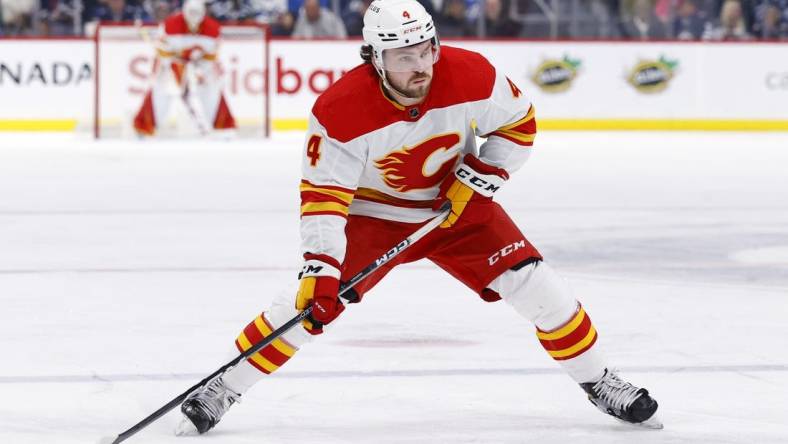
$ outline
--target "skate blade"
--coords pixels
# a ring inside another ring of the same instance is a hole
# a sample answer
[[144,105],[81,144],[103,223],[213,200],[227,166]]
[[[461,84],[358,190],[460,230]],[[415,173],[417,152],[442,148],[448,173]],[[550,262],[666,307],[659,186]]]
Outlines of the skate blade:
[[660,419],[659,419],[655,413],[653,416],[646,420],[642,422],[638,423],[633,423],[625,421],[618,419],[621,423],[640,428],[650,429],[655,430],[659,430],[664,428],[664,425]]
[[645,421],[644,421],[636,425],[641,427],[658,430],[664,428],[664,425],[660,419],[659,419],[655,413],[654,415]]
[[175,436],[196,436],[200,434],[197,429],[191,421],[187,418],[183,417],[180,423],[176,426],[175,431]]

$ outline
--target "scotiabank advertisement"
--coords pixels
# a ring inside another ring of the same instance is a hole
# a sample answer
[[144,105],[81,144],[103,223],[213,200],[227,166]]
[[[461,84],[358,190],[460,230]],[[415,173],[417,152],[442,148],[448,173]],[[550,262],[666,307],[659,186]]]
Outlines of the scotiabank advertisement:
[[[482,53],[501,71],[505,72],[533,100],[543,129],[739,129],[788,130],[788,43],[698,43],[443,41],[447,45],[459,46]],[[97,102],[102,122],[125,122],[132,116],[148,87],[155,57],[151,45],[137,40],[95,47],[93,40],[0,40],[0,128],[12,128],[17,121],[41,122],[41,130],[60,122],[60,128],[92,128]],[[316,97],[349,70],[361,62],[358,53],[361,41],[310,41],[273,39],[266,56],[259,42],[226,42],[220,48],[223,89],[240,123],[260,121],[267,109],[273,130],[305,128],[307,117]],[[266,91],[270,91],[270,103],[264,104]]]

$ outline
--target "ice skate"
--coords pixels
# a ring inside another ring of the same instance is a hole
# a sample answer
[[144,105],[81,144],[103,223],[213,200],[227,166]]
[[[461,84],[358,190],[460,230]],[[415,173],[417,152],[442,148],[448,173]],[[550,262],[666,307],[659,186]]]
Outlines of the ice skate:
[[190,394],[180,407],[184,417],[175,432],[177,436],[202,434],[213,428],[234,403],[238,402],[241,395],[226,387],[221,377],[217,377],[204,386]]
[[653,429],[663,429],[663,424],[656,416],[658,402],[651,397],[646,389],[640,388],[622,380],[614,370],[605,369],[603,376],[597,381],[579,384],[588,395],[589,400],[601,411],[612,416],[625,423]]

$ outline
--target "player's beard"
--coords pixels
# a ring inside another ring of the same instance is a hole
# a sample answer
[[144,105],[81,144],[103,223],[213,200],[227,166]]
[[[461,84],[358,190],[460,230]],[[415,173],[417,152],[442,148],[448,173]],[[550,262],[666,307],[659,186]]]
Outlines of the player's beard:
[[[396,92],[404,97],[412,99],[421,99],[425,97],[428,92],[431,85],[431,76],[426,73],[414,73],[403,85],[389,77],[388,81],[391,86]],[[414,86],[413,82],[423,79],[427,79],[423,83],[415,84]]]

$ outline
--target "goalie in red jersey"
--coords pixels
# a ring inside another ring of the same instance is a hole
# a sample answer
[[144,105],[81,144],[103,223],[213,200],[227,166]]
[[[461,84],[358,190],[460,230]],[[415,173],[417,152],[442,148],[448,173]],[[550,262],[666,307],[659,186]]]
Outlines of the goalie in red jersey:
[[[364,18],[362,57],[366,62],[347,73],[317,99],[311,114],[302,160],[301,203],[301,245],[304,261],[298,293],[283,295],[242,330],[235,342],[236,350],[244,353],[308,307],[313,311],[304,321],[188,396],[180,408],[185,416],[179,430],[203,433],[213,428],[229,408],[256,382],[276,371],[342,313],[344,306],[337,293],[341,282],[345,282],[436,216],[436,210],[448,204],[452,208],[447,220],[353,287],[346,299],[358,303],[396,265],[427,258],[487,302],[503,301],[536,327],[536,335],[546,351],[587,394],[590,401],[602,411],[624,422],[654,428],[663,426],[656,417],[657,403],[647,391],[621,379],[598,348],[598,333],[589,316],[567,286],[492,197],[529,158],[536,133],[535,110],[525,92],[478,53],[440,45],[432,18],[416,0],[376,0],[371,3]],[[476,136],[486,140],[478,147]]]
[[153,135],[164,123],[173,99],[182,101],[194,124],[202,134],[212,130],[230,130],[236,127],[235,121],[222,92],[222,85],[220,69],[217,62],[217,53],[220,34],[220,23],[206,15],[206,8],[203,0],[185,0],[182,11],[168,17],[160,27],[160,36],[156,44],[157,57],[154,64],[153,83],[134,119],[134,128],[139,135]]

